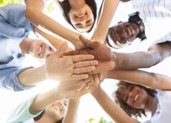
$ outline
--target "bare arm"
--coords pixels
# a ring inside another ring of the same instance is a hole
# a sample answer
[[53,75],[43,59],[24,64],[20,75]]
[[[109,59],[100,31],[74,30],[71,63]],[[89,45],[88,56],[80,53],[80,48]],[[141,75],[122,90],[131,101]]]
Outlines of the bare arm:
[[65,52],[67,48],[67,44],[65,41],[56,52],[51,53],[49,57],[47,58],[46,59],[45,64],[37,68],[33,68],[27,69],[21,72],[18,77],[19,81],[24,85],[32,85],[38,82],[42,81],[46,79],[60,80],[63,81],[67,79],[72,80],[79,80],[88,78],[88,73],[95,70],[95,66],[98,64],[97,60],[94,60],[94,56],[92,55],[81,55],[69,56],[65,56],[61,57],[64,52]]
[[150,67],[160,62],[171,55],[171,42],[167,42],[159,44],[154,44],[150,47],[148,51],[144,52],[125,53],[122,53],[114,52],[114,61],[116,65],[115,69],[130,69],[145,68]]
[[103,90],[100,86],[99,86],[97,90],[95,90],[92,94],[98,102],[102,107],[111,117],[116,123],[139,123],[138,121],[128,116],[115,102],[111,100],[108,96]]
[[44,5],[44,4],[43,0],[27,0],[26,15],[27,18],[37,27],[39,26],[45,28],[50,31],[57,35],[58,35],[73,43],[74,45],[78,40],[79,42],[79,34],[72,31],[68,29],[61,25],[57,22],[43,13]]
[[80,99],[78,98],[76,99],[70,99],[69,102],[67,113],[62,123],[76,123],[76,120],[78,112],[79,105]]
[[138,84],[143,85],[150,87],[154,89],[158,89],[169,90],[171,89],[171,78],[165,75],[163,75],[155,73],[151,73],[139,70],[113,70],[107,73],[109,74],[107,76],[110,78],[121,80],[124,80],[129,82]]
[[[35,28],[35,32],[36,32],[42,36],[49,41],[52,46],[56,49],[60,48],[59,47],[64,41],[59,38],[52,35],[53,34],[48,34],[48,33],[36,27]],[[72,49],[68,47],[68,51],[69,51]]]
[[104,0],[104,5],[103,3],[102,11],[100,15],[99,20],[97,24],[97,26],[93,35],[91,39],[91,40],[96,41],[101,41],[99,42],[104,43],[108,30],[109,27],[115,12],[119,3],[119,0]]

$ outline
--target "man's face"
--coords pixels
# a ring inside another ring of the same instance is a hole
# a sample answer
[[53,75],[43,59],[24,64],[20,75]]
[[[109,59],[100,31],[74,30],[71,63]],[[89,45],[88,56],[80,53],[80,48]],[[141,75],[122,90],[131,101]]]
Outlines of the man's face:
[[39,59],[44,59],[45,58],[53,51],[51,47],[46,43],[39,39],[37,39],[35,40],[30,43],[29,50],[29,54]]
[[117,25],[110,28],[109,29],[109,35],[110,39],[114,42],[114,45],[117,45],[112,47],[118,47],[118,48],[122,47],[127,44],[130,44],[133,40],[137,38],[137,34],[138,35],[140,30],[139,29],[138,25],[134,23],[124,22],[125,23],[120,23]]
[[131,85],[127,87],[122,87],[122,95],[121,95],[124,101],[130,106],[137,109],[145,109],[147,105],[149,95],[147,93],[144,89],[138,86],[132,85]]

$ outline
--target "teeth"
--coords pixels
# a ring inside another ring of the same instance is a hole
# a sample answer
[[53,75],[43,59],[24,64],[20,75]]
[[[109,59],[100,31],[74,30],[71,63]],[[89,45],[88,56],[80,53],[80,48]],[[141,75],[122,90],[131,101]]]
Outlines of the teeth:
[[40,46],[39,49],[38,54],[40,55],[42,50],[42,46]]
[[135,102],[138,98],[138,95],[137,93],[134,99]]

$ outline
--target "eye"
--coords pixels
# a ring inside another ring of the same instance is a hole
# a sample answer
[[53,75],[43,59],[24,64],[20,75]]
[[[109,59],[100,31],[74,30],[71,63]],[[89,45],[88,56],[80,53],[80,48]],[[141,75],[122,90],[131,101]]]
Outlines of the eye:
[[82,28],[82,24],[78,23],[74,25],[78,28]]

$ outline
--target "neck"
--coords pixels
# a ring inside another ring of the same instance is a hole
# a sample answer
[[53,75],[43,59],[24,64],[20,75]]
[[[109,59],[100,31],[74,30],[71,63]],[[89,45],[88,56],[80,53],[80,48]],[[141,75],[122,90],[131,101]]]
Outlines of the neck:
[[20,46],[22,53],[27,54],[29,53],[29,48],[31,43],[31,39],[28,38],[24,38],[20,44]]
[[38,120],[33,123],[55,123],[57,121],[53,121],[55,120],[50,117],[46,116],[43,116]]
[[153,108],[153,103],[154,97],[153,97],[149,95],[149,96],[146,103],[146,111],[148,111],[152,112]]
[[74,0],[69,0],[69,5],[70,3],[71,8],[77,9],[83,7],[81,6],[85,4],[85,0],[77,0],[77,2]]

